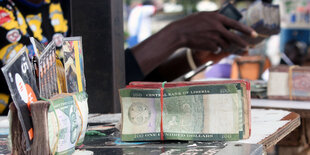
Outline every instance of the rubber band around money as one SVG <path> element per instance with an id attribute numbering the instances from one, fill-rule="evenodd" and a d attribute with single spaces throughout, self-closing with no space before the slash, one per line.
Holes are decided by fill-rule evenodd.
<path id="1" fill-rule="evenodd" d="M 57 123 L 58 131 L 57 129 L 56 143 L 55 143 L 53 148 L 52 155 L 55 155 L 56 151 L 56 146 L 58 146 L 59 136 L 60 129 L 59 120 L 57 116 L 57 114 L 55 110 L 53 101 L 48 99 L 46 99 L 42 97 L 40 98 L 43 100 L 51 103 L 51 107 L 53 108 L 53 112 L 55 115 Z"/>
<path id="2" fill-rule="evenodd" d="M 164 91 L 164 87 L 166 83 L 166 81 L 162 83 L 162 87 L 160 91 L 160 95 L 161 107 L 161 115 L 160 130 L 160 138 L 163 142 L 164 139 L 163 128 L 163 101 Z"/>
<path id="3" fill-rule="evenodd" d="M 81 120 L 81 129 L 79 133 L 79 135 L 75 144 L 77 147 L 77 144 L 79 140 L 83 130 L 83 116 L 79 106 L 77 102 L 76 96 L 74 94 L 73 97 L 75 101 L 76 106 L 80 114 Z"/>
<path id="4" fill-rule="evenodd" d="M 294 96 L 292 95 L 293 83 L 293 78 L 292 80 L 293 76 L 292 78 L 293 74 L 292 76 L 293 72 L 293 69 L 298 67 L 300 66 L 294 65 L 292 66 L 290 66 L 289 69 L 288 73 L 289 77 L 288 81 L 289 91 L 289 99 L 291 100 L 295 99 L 293 98 Z"/>

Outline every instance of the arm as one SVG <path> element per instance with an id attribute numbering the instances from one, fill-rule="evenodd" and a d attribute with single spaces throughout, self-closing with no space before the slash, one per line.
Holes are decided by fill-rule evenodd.
<path id="1" fill-rule="evenodd" d="M 201 12 L 189 16 L 185 18 L 172 23 L 160 31 L 138 45 L 132 48 L 132 52 L 136 59 L 144 75 L 148 75 L 152 71 L 168 59 L 178 48 L 183 47 L 189 47 L 189 48 L 201 51 L 216 51 L 219 46 L 223 49 L 227 48 L 231 44 L 235 44 L 245 49 L 248 46 L 246 41 L 242 40 L 239 36 L 227 29 L 228 28 L 236 30 L 253 37 L 257 36 L 256 32 L 252 30 L 252 29 L 241 24 L 236 21 L 227 18 L 221 15 L 216 12 Z M 193 58 L 199 61 L 197 65 L 202 65 L 204 60 L 200 62 L 201 56 L 205 57 L 214 56 L 214 55 L 207 52 L 202 54 L 197 52 L 195 57 L 195 53 Z M 188 70 L 189 69 L 178 67 L 184 70 Z M 227 55 L 221 54 L 219 55 L 225 57 Z"/>
<path id="2" fill-rule="evenodd" d="M 155 69 L 150 73 L 149 73 L 145 79 L 145 80 L 150 81 L 171 81 L 191 71 L 192 69 L 189 64 L 186 54 L 186 50 L 181 50 L 183 51 L 176 52 L 171 55 L 167 60 L 162 63 Z M 218 54 L 214 54 L 213 52 L 192 50 L 191 53 L 192 54 L 195 65 L 198 67 L 204 64 L 209 61 L 213 61 L 213 63 L 217 63 L 219 61 L 223 58 L 229 55 L 229 53 L 227 52 L 222 52 Z"/>

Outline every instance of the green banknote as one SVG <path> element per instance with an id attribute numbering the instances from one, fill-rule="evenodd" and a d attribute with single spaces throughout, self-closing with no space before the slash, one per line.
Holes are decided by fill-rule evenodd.
<path id="1" fill-rule="evenodd" d="M 216 141 L 236 140 L 243 139 L 245 127 L 244 124 L 245 120 L 244 109 L 244 88 L 242 84 L 238 83 L 226 83 L 224 84 L 203 85 L 166 88 L 164 89 L 163 100 L 163 131 L 165 140 L 183 140 Z M 161 107 L 160 96 L 160 89 L 142 89 L 127 88 L 123 89 L 119 89 L 122 107 L 122 141 L 141 141 L 160 140 Z"/>
<path id="2" fill-rule="evenodd" d="M 239 96 L 240 94 L 241 103 L 239 103 L 239 105 L 241 104 L 243 108 L 243 112 L 239 110 L 239 122 L 243 122 L 243 124 L 238 124 L 240 125 L 239 130 L 240 128 L 240 138 L 245 139 L 250 137 L 250 133 L 251 129 L 250 130 L 251 125 L 250 121 L 251 115 L 250 109 L 251 109 L 250 101 L 251 97 L 251 93 L 250 82 L 246 80 L 222 80 L 220 81 L 198 81 L 192 82 L 194 81 L 188 82 L 169 82 L 165 84 L 165 87 L 176 87 L 185 86 L 206 85 L 213 85 L 220 84 L 218 85 L 227 84 L 235 84 L 238 90 Z M 139 88 L 143 89 L 148 88 L 160 88 L 162 84 L 161 82 L 130 82 L 128 86 L 125 87 L 128 88 Z M 242 135 L 243 132 L 243 137 Z"/>
<path id="3" fill-rule="evenodd" d="M 66 154 L 72 154 L 75 150 L 75 146 L 82 144 L 85 135 L 87 124 L 88 112 L 87 95 L 84 91 L 80 93 L 76 93 L 72 95 L 61 95 L 55 99 L 52 99 L 52 102 L 48 112 L 49 141 L 51 152 L 54 152 L 59 155 Z"/>

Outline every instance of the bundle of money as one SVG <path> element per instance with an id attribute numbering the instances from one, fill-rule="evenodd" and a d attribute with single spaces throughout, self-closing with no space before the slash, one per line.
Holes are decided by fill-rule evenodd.
<path id="1" fill-rule="evenodd" d="M 26 148 L 24 138 L 21 133 L 22 133 L 20 122 L 16 115 L 17 111 L 14 106 L 10 106 L 11 113 L 9 117 L 12 122 L 10 126 L 12 141 L 12 154 L 21 154 L 21 152 L 28 154 L 71 154 L 75 151 L 75 147 L 82 144 L 84 140 L 87 125 L 88 117 L 88 112 L 87 95 L 84 91 L 80 93 L 70 94 L 61 94 L 57 95 L 50 100 L 46 101 L 38 101 L 30 104 L 34 129 L 34 136 L 33 143 L 30 150 Z"/>
<path id="2" fill-rule="evenodd" d="M 260 1 L 253 3 L 246 11 L 242 12 L 243 16 L 241 20 L 242 23 L 246 25 L 250 26 L 255 29 L 258 33 L 262 35 L 269 36 L 273 34 L 276 34 L 280 32 L 280 14 L 279 5 L 275 5 L 267 3 L 261 2 L 263 1 Z"/>
<path id="3" fill-rule="evenodd" d="M 304 67 L 306 66 L 301 67 L 297 66 L 291 66 L 279 65 L 281 66 L 277 66 L 270 69 L 267 91 L 268 98 L 273 99 L 295 100 L 310 100 L 310 83 L 308 82 L 310 77 L 310 67 Z"/>
<path id="4" fill-rule="evenodd" d="M 183 140 L 206 141 L 219 141 L 236 140 L 249 138 L 251 129 L 250 118 L 250 82 L 243 80 L 230 80 L 228 81 L 196 82 L 173 82 L 169 83 L 143 82 L 132 82 L 125 88 L 119 90 L 122 110 L 122 120 L 121 137 L 123 141 L 141 141 L 164 140 Z"/>
<path id="5" fill-rule="evenodd" d="M 258 98 L 263 99 L 267 98 L 267 82 L 263 80 L 252 80 L 251 83 L 251 98 Z"/>
<path id="6" fill-rule="evenodd" d="M 241 10 L 242 17 L 240 21 L 242 23 L 252 28 L 258 33 L 258 37 L 254 38 L 251 37 L 240 33 L 241 38 L 245 40 L 253 47 L 257 44 L 261 42 L 272 35 L 277 34 L 280 32 L 280 12 L 279 7 L 278 5 L 274 5 L 262 2 L 263 1 L 258 1 L 254 3 L 247 9 L 242 11 Z M 226 50 L 233 53 L 242 53 L 244 50 L 234 45 L 230 45 L 232 46 Z"/>
<path id="7" fill-rule="evenodd" d="M 21 154 L 24 152 L 31 154 L 50 154 L 49 151 L 55 153 L 63 154 L 72 153 L 75 147 L 83 142 L 87 124 L 87 118 L 88 110 L 84 71 L 82 47 L 81 42 L 81 37 L 64 38 L 65 49 L 64 50 L 67 54 L 64 59 L 66 62 L 66 68 L 56 56 L 56 45 L 54 41 L 50 42 L 46 47 L 39 42 L 34 38 L 30 38 L 34 48 L 34 55 L 30 57 L 27 47 L 23 47 L 5 66 L 1 68 L 11 93 L 12 98 L 18 115 L 14 115 L 14 121 L 18 123 L 10 126 L 11 130 L 16 138 L 11 141 L 15 148 L 16 154 Z M 70 85 L 70 91 L 65 90 L 67 85 L 66 84 Z M 69 72 L 64 73 L 69 67 L 73 73 Z M 77 93 L 75 94 L 64 94 L 63 92 Z M 48 117 L 44 114 L 48 109 Z M 65 50 L 70 48 L 70 51 Z M 49 148 L 52 150 L 45 149 Z"/>
<path id="8" fill-rule="evenodd" d="M 75 146 L 81 145 L 83 143 L 86 131 L 88 119 L 88 107 L 87 100 L 88 98 L 86 92 L 79 92 L 81 93 L 76 93 L 72 95 L 66 94 L 61 94 L 52 98 L 50 102 L 51 105 L 48 111 L 48 120 L 45 121 L 49 123 L 48 124 L 49 142 L 51 151 L 58 154 L 71 154 L 75 151 Z"/>

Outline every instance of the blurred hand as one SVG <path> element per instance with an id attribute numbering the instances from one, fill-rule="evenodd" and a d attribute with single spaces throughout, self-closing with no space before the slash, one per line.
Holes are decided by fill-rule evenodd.
<path id="1" fill-rule="evenodd" d="M 235 30 L 249 36 L 256 37 L 257 33 L 249 27 L 246 26 L 234 20 L 228 18 L 216 12 L 200 12 L 181 19 L 170 24 L 136 46 L 132 47 L 132 52 L 142 72 L 146 75 L 148 74 L 166 60 L 178 49 L 182 47 L 187 47 L 199 51 L 204 51 L 198 53 L 196 57 L 194 54 L 194 59 L 201 59 L 196 61 L 195 60 L 196 65 L 201 65 L 209 59 L 217 61 L 231 53 L 227 52 L 222 52 L 217 55 L 213 53 L 218 50 L 219 47 L 224 50 L 232 44 L 235 44 L 242 48 L 246 48 L 248 45 L 246 41 L 230 30 Z M 189 71 L 184 68 L 183 67 L 183 73 Z M 176 64 L 180 64 L 176 62 L 172 62 Z M 182 69 L 179 65 L 178 67 Z M 205 52 L 210 51 L 212 52 Z"/>
<path id="2" fill-rule="evenodd" d="M 248 43 L 230 30 L 236 30 L 240 32 L 253 37 L 257 37 L 257 33 L 252 29 L 242 24 L 237 21 L 230 19 L 222 15 L 217 12 L 201 12 L 189 16 L 177 21 L 171 24 L 175 27 L 175 31 L 181 40 L 183 46 L 188 47 L 192 49 L 208 51 L 216 51 L 220 47 L 223 49 L 228 48 L 231 44 L 235 44 L 243 49 L 248 47 Z"/>

